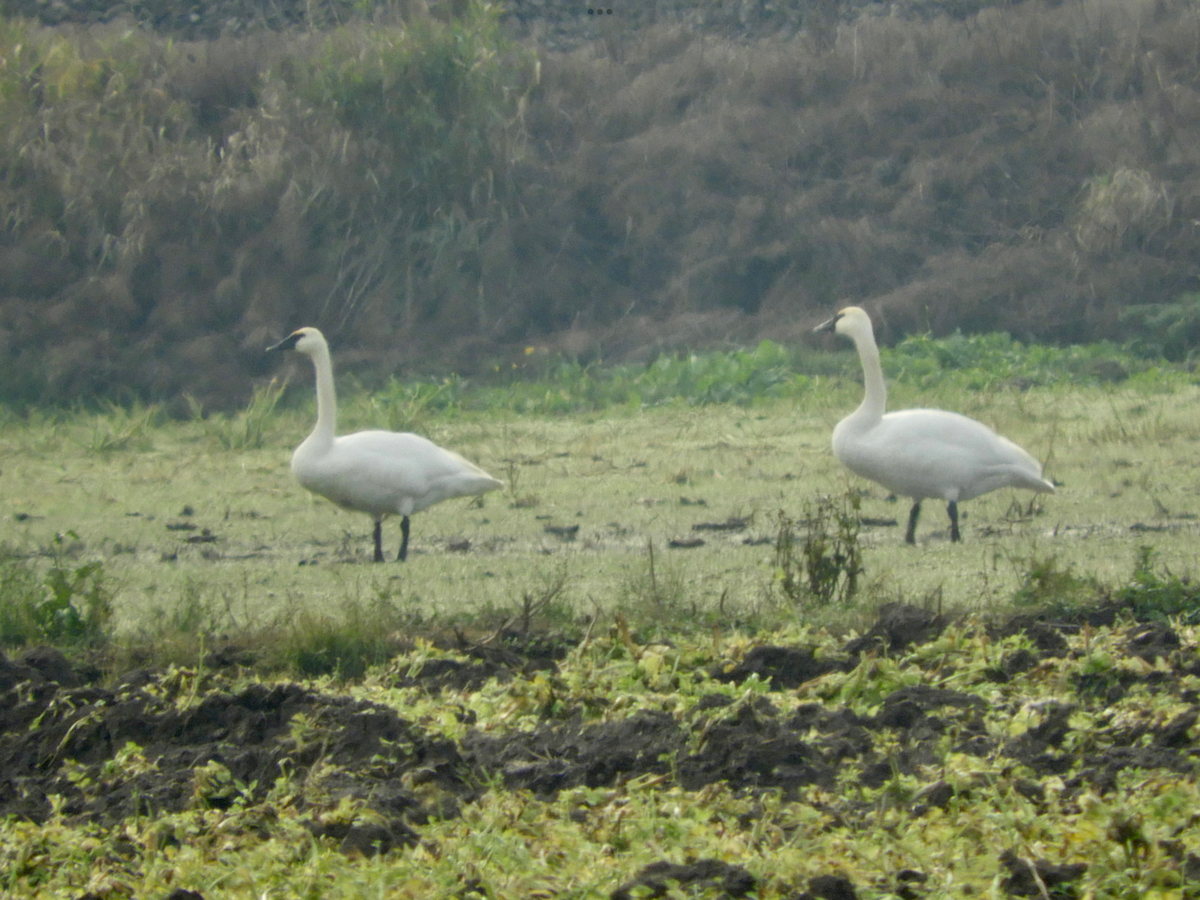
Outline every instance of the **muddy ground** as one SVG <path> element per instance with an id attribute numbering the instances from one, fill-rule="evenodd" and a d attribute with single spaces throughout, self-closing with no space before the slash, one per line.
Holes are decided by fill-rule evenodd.
<path id="1" fill-rule="evenodd" d="M 842 706 L 810 702 L 785 714 L 765 695 L 747 692 L 745 701 L 711 693 L 682 718 L 653 710 L 588 724 L 580 710 L 556 709 L 534 731 L 503 734 L 469 729 L 460 743 L 426 731 L 395 710 L 293 683 L 259 684 L 236 667 L 237 653 L 213 653 L 204 676 L 181 670 L 131 671 L 105 687 L 98 668 L 71 664 L 59 651 L 38 647 L 13 660 L 0 656 L 0 814 L 41 822 L 51 816 L 54 794 L 67 821 L 110 827 L 133 815 L 154 816 L 196 807 L 260 801 L 279 775 L 289 774 L 300 784 L 319 762 L 325 767 L 320 790 L 308 799 L 309 829 L 349 853 L 376 854 L 416 843 L 429 816 L 450 817 L 496 783 L 547 798 L 574 786 L 606 787 L 648 774 L 691 791 L 721 780 L 737 791 L 780 790 L 786 797 L 811 784 L 834 790 L 848 766 L 868 788 L 902 773 L 916 775 L 939 758 L 948 732 L 960 753 L 1007 757 L 1025 768 L 1016 789 L 1036 805 L 1046 799 L 1042 778 L 1066 779 L 1056 802 L 1069 804 L 1080 792 L 1107 793 L 1125 767 L 1193 773 L 1200 751 L 1190 734 L 1200 710 L 1192 676 L 1200 675 L 1198 656 L 1168 624 L 1120 619 L 1121 609 L 1105 608 L 1068 622 L 1027 616 L 994 627 L 995 638 L 1024 630 L 1034 648 L 1007 653 L 986 676 L 1002 683 L 1044 661 L 1070 653 L 1066 637 L 1079 629 L 1121 622 L 1125 652 L 1152 666 L 1118 667 L 1077 680 L 1071 700 L 1047 709 L 1039 725 L 1013 739 L 998 738 L 984 729 L 985 701 L 974 693 L 918 685 L 896 690 L 870 718 Z M 835 668 L 850 670 L 867 654 L 896 654 L 937 638 L 947 624 L 937 614 L 908 606 L 884 606 L 873 629 L 821 659 L 804 647 L 762 646 L 710 670 L 715 679 L 737 683 L 756 675 L 786 692 Z M 433 694 L 555 670 L 570 641 L 512 635 L 503 647 L 462 646 L 463 659 L 430 660 L 417 675 L 395 674 L 394 684 L 420 687 Z M 1160 729 L 1111 724 L 1080 758 L 1068 752 L 1074 711 L 1103 711 L 1142 681 L 1191 705 Z M 611 897 L 661 896 L 670 880 L 712 896 L 740 897 L 754 889 L 754 878 L 740 867 L 709 858 L 684 865 L 655 863 Z M 1086 867 L 1036 864 L 996 847 L 1004 888 L 1015 896 L 1036 896 L 1080 877 Z M 857 886 L 833 871 L 796 887 L 796 897 L 854 898 Z M 349 796 L 378 813 L 370 826 L 326 821 L 322 813 Z M 911 816 L 952 802 L 956 788 L 933 781 L 911 800 Z M 149 771 L 115 778 L 110 763 L 129 741 L 141 746 Z M 924 872 L 895 871 L 890 889 L 904 898 L 920 897 Z M 1187 879 L 1200 878 L 1200 858 L 1180 851 L 1177 863 Z M 874 736 L 889 731 L 901 752 L 883 757 Z M 206 779 L 196 774 L 215 761 L 229 772 Z M 268 835 L 272 825 L 266 817 L 254 825 Z"/>

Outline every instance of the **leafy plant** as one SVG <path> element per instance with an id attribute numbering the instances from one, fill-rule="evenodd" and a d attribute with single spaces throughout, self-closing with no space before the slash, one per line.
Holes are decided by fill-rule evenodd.
<path id="1" fill-rule="evenodd" d="M 368 391 L 352 382 L 343 415 L 349 429 L 358 426 L 388 429 L 394 431 L 422 431 L 425 423 L 433 413 L 446 414 L 459 409 L 466 384 L 459 376 L 452 375 L 438 381 L 415 381 L 403 382 L 393 377 L 383 385 Z"/>
<path id="2" fill-rule="evenodd" d="M 775 580 L 783 594 L 795 604 L 811 603 L 820 606 L 836 603 L 845 604 L 857 594 L 859 578 L 864 570 L 862 552 L 858 539 L 861 524 L 859 515 L 860 499 L 856 493 L 848 493 L 839 500 L 820 496 L 815 506 L 807 505 L 804 518 L 800 523 L 781 510 L 778 515 L 778 528 L 775 543 Z M 802 541 L 798 541 L 796 532 L 799 524 L 806 528 Z"/>
<path id="3" fill-rule="evenodd" d="M 35 611 L 44 598 L 44 586 L 30 562 L 5 544 L 0 544 L 0 643 L 9 646 L 22 646 L 40 638 Z"/>
<path id="4" fill-rule="evenodd" d="M 257 782 L 246 784 L 235 778 L 227 766 L 218 760 L 214 759 L 197 766 L 193 770 L 192 800 L 195 807 L 202 808 L 228 809 L 239 801 L 246 801 L 253 797 Z"/>
<path id="5" fill-rule="evenodd" d="M 47 642 L 59 645 L 95 645 L 107 642 L 113 612 L 111 591 L 101 561 L 95 560 L 73 566 L 67 563 L 64 548 L 65 537 L 78 538 L 73 532 L 56 535 L 54 543 L 54 562 L 44 575 L 39 577 L 29 560 L 18 557 L 6 548 L 0 547 L 0 644 L 19 646 L 34 642 Z"/>
<path id="6" fill-rule="evenodd" d="M 663 354 L 647 365 L 604 365 L 561 359 L 544 367 L 540 373 L 522 368 L 521 377 L 502 388 L 480 386 L 469 400 L 473 405 L 504 406 L 521 412 L 551 414 L 621 407 L 636 409 L 680 402 L 697 407 L 727 402 L 746 407 L 771 398 L 803 396 L 812 386 L 812 378 L 799 370 L 809 367 L 820 368 L 820 361 L 802 356 L 801 352 L 770 341 L 762 341 L 752 349 Z"/>
<path id="7" fill-rule="evenodd" d="M 1156 550 L 1150 546 L 1140 546 L 1138 550 L 1130 582 L 1115 591 L 1115 599 L 1127 604 L 1138 617 L 1156 618 L 1179 617 L 1188 624 L 1200 623 L 1200 584 L 1194 583 L 1188 578 L 1175 576 L 1167 569 L 1158 565 Z"/>
<path id="8" fill-rule="evenodd" d="M 1123 380 L 1134 373 L 1148 369 L 1150 357 L 1140 353 L 1134 343 L 1123 346 L 1104 341 L 1086 345 L 1056 346 L 1039 344 L 1025 345 L 1005 333 L 967 334 L 956 332 L 940 339 L 927 334 L 907 336 L 894 346 L 881 351 L 882 361 L 889 380 L 928 389 L 944 385 L 976 391 L 1007 387 L 1047 386 L 1064 383 L 1104 383 Z"/>
<path id="9" fill-rule="evenodd" d="M 1121 317 L 1123 323 L 1137 336 L 1130 343 L 1131 348 L 1148 358 L 1163 357 L 1172 361 L 1185 361 L 1192 358 L 1200 341 L 1200 293 L 1189 293 L 1182 296 L 1174 303 L 1151 305 L 1131 305 L 1124 310 Z"/>
<path id="10" fill-rule="evenodd" d="M 1174 576 L 1167 568 L 1158 565 L 1156 548 L 1143 545 L 1137 549 L 1133 570 L 1127 583 L 1114 587 L 1105 586 L 1094 577 L 1077 575 L 1069 569 L 1062 568 L 1054 556 L 1034 557 L 1027 561 L 1021 585 L 1014 595 L 1014 602 L 1017 606 L 1038 608 L 1055 614 L 1076 614 L 1091 607 L 1116 603 L 1142 619 L 1161 619 L 1178 617 L 1188 624 L 1200 621 L 1200 587 L 1187 577 Z"/>

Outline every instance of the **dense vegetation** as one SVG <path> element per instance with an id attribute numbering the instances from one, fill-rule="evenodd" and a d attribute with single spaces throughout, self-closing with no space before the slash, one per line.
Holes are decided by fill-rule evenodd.
<path id="1" fill-rule="evenodd" d="M 974 896 L 1190 898 L 1199 895 L 1196 533 L 1196 182 L 1200 13 L 1182 0 L 913 3 L 884 18 L 864 4 L 812 4 L 789 39 L 615 22 L 597 42 L 555 51 L 506 39 L 495 11 L 480 3 L 314 3 L 308 29 L 195 31 L 183 39 L 127 25 L 45 28 L 12 17 L 0 22 L 0 489 L 0 893 L 14 898 L 219 900 L 246 896 L 932 898 Z M 930 523 L 918 548 L 901 545 L 890 499 L 843 471 L 828 451 L 829 427 L 858 400 L 857 361 L 791 340 L 836 301 L 868 304 L 893 347 L 883 355 L 895 405 L 950 405 L 992 423 L 1043 458 L 1060 492 L 1033 500 L 1003 491 L 971 502 L 962 545 Z M 338 345 L 344 427 L 416 428 L 480 461 L 508 484 L 481 504 L 444 504 L 419 516 L 406 567 L 363 565 L 366 521 L 305 500 L 286 469 L 287 452 L 311 424 L 309 372 L 291 396 L 268 377 L 262 346 L 301 322 L 322 325 Z M 145 24 L 168 4 L 133 4 Z M 395 377 L 406 365 L 439 377 Z"/>
<path id="2" fill-rule="evenodd" d="M 103 26 L 46 28 L 14 17 L 0 23 L 0 97 L 6 126 L 0 152 L 0 389 L 8 402 L 65 401 L 85 396 L 176 401 L 188 390 L 210 408 L 242 403 L 265 368 L 258 350 L 290 326 L 320 324 L 366 376 L 403 371 L 475 374 L 522 357 L 526 346 L 569 361 L 652 359 L 662 348 L 792 338 L 829 307 L 852 299 L 879 312 L 883 335 L 1005 330 L 1019 338 L 1069 343 L 1137 337 L 1183 357 L 1196 338 L 1196 186 L 1200 115 L 1195 72 L 1200 13 L 1185 0 L 1096 0 L 1067 4 L 910 4 L 890 18 L 851 3 L 831 18 L 809 9 L 800 32 L 785 40 L 616 17 L 601 39 L 559 52 L 505 38 L 496 10 L 481 4 L 358 4 L 361 20 L 327 8 L 309 30 L 250 30 L 190 41 L 116 21 Z"/>
<path id="3" fill-rule="evenodd" d="M 300 405 L 272 384 L 238 412 L 172 420 L 156 405 L 7 413 L 0 418 L 5 531 L 0 558 L 0 892 L 17 898 L 221 900 L 251 896 L 580 897 L 938 898 L 980 894 L 1064 897 L 1195 896 L 1200 873 L 1195 774 L 1200 597 L 1191 569 L 1197 532 L 1196 373 L 1138 346 L 1026 347 L 1006 335 L 908 338 L 882 354 L 896 404 L 952 405 L 992 423 L 1043 457 L 1061 491 L 1035 501 L 1004 491 L 971 501 L 960 545 L 931 521 L 916 548 L 903 544 L 889 499 L 843 471 L 828 449 L 829 428 L 860 396 L 855 356 L 763 342 L 755 350 L 664 356 L 651 365 L 530 367 L 491 381 L 389 382 L 368 393 L 341 379 L 344 426 L 415 427 L 479 461 L 508 483 L 480 504 L 446 503 L 418 515 L 409 563 L 368 564 L 367 518 L 306 501 L 287 469 L 287 452 L 311 424 L 311 394 Z"/>
<path id="4" fill-rule="evenodd" d="M 1025 347 L 1003 335 L 909 338 L 883 354 L 894 398 L 963 407 L 1039 452 L 1061 491 L 1034 503 L 1005 491 L 972 501 L 960 545 L 931 521 L 916 548 L 904 544 L 887 498 L 844 472 L 828 450 L 829 427 L 860 395 L 855 357 L 762 343 L 756 350 L 664 357 L 651 366 L 570 366 L 501 384 L 398 382 L 364 393 L 343 378 L 344 422 L 419 428 L 503 474 L 509 485 L 480 504 L 445 503 L 416 517 L 409 563 L 368 564 L 368 520 L 306 502 L 287 469 L 287 451 L 311 423 L 311 410 L 265 388 L 239 413 L 171 421 L 158 406 L 38 411 L 0 418 L 6 532 L 0 555 L 0 889 L 6 897 L 207 900 L 262 896 L 539 897 L 874 898 L 1195 896 L 1200 879 L 1195 777 L 1200 596 L 1192 571 L 1197 530 L 1196 375 L 1185 366 L 1113 346 Z"/>

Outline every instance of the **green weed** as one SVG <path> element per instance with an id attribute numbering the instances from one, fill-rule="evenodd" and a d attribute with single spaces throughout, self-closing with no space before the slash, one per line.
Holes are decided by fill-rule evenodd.
<path id="1" fill-rule="evenodd" d="M 378 412 L 397 421 L 418 420 L 428 411 L 506 409 L 524 414 L 553 415 L 615 409 L 643 409 L 677 403 L 692 406 L 727 404 L 748 407 L 777 399 L 809 398 L 823 377 L 844 377 L 851 354 L 843 352 L 816 353 L 763 340 L 752 349 L 663 354 L 647 365 L 606 365 L 563 359 L 520 370 L 520 377 L 503 384 L 452 380 L 447 383 L 393 381 L 378 391 Z M 1102 385 L 1133 379 L 1141 390 L 1157 385 L 1168 391 L 1189 380 L 1186 372 L 1164 363 L 1163 358 L 1142 355 L 1133 344 L 1124 347 L 1105 342 L 1083 346 L 1025 345 L 1000 332 L 973 336 L 958 333 L 940 339 L 927 335 L 910 336 L 880 353 L 889 382 L 906 389 L 977 396 L 996 391 L 1023 392 L 1034 386 Z"/>
<path id="2" fill-rule="evenodd" d="M 894 346 L 880 351 L 887 378 L 892 382 L 928 389 L 945 385 L 974 392 L 1015 387 L 1023 390 L 1035 385 L 1050 386 L 1061 384 L 1102 384 L 1125 380 L 1135 373 L 1151 369 L 1151 360 L 1162 357 L 1142 354 L 1137 344 L 1119 345 L 1104 341 L 1086 345 L 1055 346 L 1039 344 L 1025 345 L 1004 333 L 968 335 L 957 332 L 944 338 L 935 338 L 927 334 L 906 337 Z"/>
<path id="3" fill-rule="evenodd" d="M 236 651 L 247 662 L 257 660 L 256 651 L 265 636 L 265 630 L 246 618 L 235 614 L 231 594 L 220 594 L 199 578 L 187 577 L 161 601 L 151 605 L 145 616 L 140 617 L 136 627 L 122 636 L 114 648 L 115 659 L 118 663 L 125 659 L 152 659 L 155 665 L 203 666 L 207 654 L 218 648 L 227 651 L 235 644 L 248 649 Z"/>
<path id="4" fill-rule="evenodd" d="M 1121 319 L 1137 337 L 1129 343 L 1130 349 L 1149 360 L 1163 358 L 1176 362 L 1188 362 L 1195 358 L 1196 348 L 1200 343 L 1200 293 L 1189 293 L 1182 296 L 1174 303 L 1153 305 L 1132 305 L 1125 308 Z"/>
<path id="5" fill-rule="evenodd" d="M 17 556 L 7 547 L 0 545 L 0 644 L 17 647 L 40 641 L 61 646 L 99 645 L 107 642 L 110 636 L 109 627 L 113 612 L 112 593 L 102 562 L 95 560 L 77 565 L 67 563 L 64 547 L 65 537 L 78 538 L 73 532 L 55 536 L 53 565 L 43 574 L 39 574 L 30 560 Z"/>
<path id="6" fill-rule="evenodd" d="M 364 427 L 383 428 L 394 431 L 423 431 L 430 417 L 435 414 L 443 416 L 459 409 L 467 385 L 460 377 L 452 375 L 437 382 L 419 381 L 402 382 L 393 377 L 379 387 L 367 391 L 351 382 L 347 403 L 339 411 L 339 417 L 345 420 L 348 430 L 360 424 Z"/>
<path id="7" fill-rule="evenodd" d="M 1055 555 L 1045 556 L 1032 556 L 1023 563 L 1024 568 L 1020 585 L 1012 597 L 1016 606 L 1044 610 L 1052 614 L 1072 612 L 1095 602 L 1102 593 L 1101 584 L 1093 577 L 1077 575 L 1070 567 L 1063 568 Z"/>
<path id="8" fill-rule="evenodd" d="M 31 643 L 40 638 L 36 612 L 38 606 L 45 598 L 44 585 L 30 562 L 6 545 L 0 545 L 0 644 L 19 647 Z"/>
<path id="9" fill-rule="evenodd" d="M 775 582 L 786 598 L 798 606 L 809 605 L 826 606 L 832 603 L 847 604 L 857 595 L 860 576 L 864 573 L 863 553 L 858 540 L 861 525 L 859 513 L 860 501 L 858 494 L 850 493 L 838 500 L 823 496 L 813 505 L 806 505 L 804 520 L 799 523 L 781 510 L 778 515 L 778 525 L 775 543 Z M 805 529 L 803 540 L 798 540 L 797 530 L 801 523 Z"/>
<path id="10" fill-rule="evenodd" d="M 637 565 L 622 585 L 619 608 L 623 610 L 636 628 L 649 619 L 663 626 L 680 612 L 686 595 L 686 581 L 682 570 L 672 562 L 663 560 L 661 553 L 656 552 L 653 540 L 647 540 L 643 564 Z"/>
<path id="11" fill-rule="evenodd" d="M 809 359 L 797 351 L 767 340 L 752 349 L 661 355 L 650 364 L 605 366 L 565 359 L 544 367 L 540 375 L 522 369 L 522 378 L 502 388 L 479 387 L 470 405 L 499 406 L 525 413 L 554 414 L 621 407 L 636 409 L 680 402 L 697 407 L 727 402 L 745 407 L 771 398 L 803 396 L 811 386 L 811 378 L 800 372 Z"/>
<path id="12" fill-rule="evenodd" d="M 1131 580 L 1114 592 L 1114 599 L 1129 605 L 1132 613 L 1140 618 L 1164 619 L 1170 617 L 1178 617 L 1187 624 L 1195 624 L 1200 621 L 1200 584 L 1194 583 L 1190 578 L 1173 575 L 1167 568 L 1159 565 L 1156 550 L 1150 546 L 1142 546 L 1138 548 Z"/>
<path id="13" fill-rule="evenodd" d="M 1034 608 L 1056 614 L 1073 614 L 1093 607 L 1116 604 L 1140 619 L 1162 619 L 1177 617 L 1190 624 L 1200 621 L 1200 587 L 1188 577 L 1177 576 L 1158 562 L 1155 547 L 1143 545 L 1137 548 L 1133 570 L 1127 582 L 1114 586 L 1106 586 L 1093 576 L 1081 576 L 1061 566 L 1055 556 L 1028 559 L 1020 588 L 1014 594 L 1014 602 L 1019 607 Z"/>

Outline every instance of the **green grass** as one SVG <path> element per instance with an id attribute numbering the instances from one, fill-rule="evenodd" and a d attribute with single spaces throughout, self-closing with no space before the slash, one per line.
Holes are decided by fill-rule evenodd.
<path id="1" fill-rule="evenodd" d="M 1042 459 L 1061 489 L 1051 497 L 999 491 L 964 505 L 965 541 L 950 545 L 940 504 L 929 503 L 914 549 L 901 542 L 906 505 L 845 471 L 828 450 L 829 431 L 859 400 L 856 357 L 766 344 L 742 352 L 668 357 L 644 367 L 553 366 L 508 385 L 392 382 L 373 392 L 344 386 L 340 428 L 413 428 L 464 454 L 507 482 L 507 488 L 478 500 L 446 502 L 414 517 L 413 557 L 407 565 L 368 565 L 370 521 L 303 492 L 288 471 L 289 453 L 312 426 L 312 398 L 305 384 L 283 398 L 278 384 L 266 387 L 236 416 L 166 420 L 155 407 L 0 416 L 7 542 L 13 555 L 34 557 L 28 578 L 45 580 L 35 558 L 63 558 L 58 536 L 72 532 L 70 566 L 101 565 L 112 594 L 111 632 L 120 639 L 179 649 L 201 636 L 253 634 L 293 649 L 262 655 L 301 672 L 337 671 L 340 641 L 374 660 L 387 649 L 353 634 L 418 622 L 427 629 L 531 617 L 522 606 L 553 582 L 555 621 L 578 626 L 621 609 L 635 629 L 804 621 L 852 623 L 882 602 L 900 598 L 966 610 L 999 610 L 1071 583 L 1123 584 L 1151 545 L 1156 565 L 1138 570 L 1191 574 L 1200 490 L 1193 459 L 1200 426 L 1193 413 L 1199 390 L 1188 370 L 1113 347 L 1026 348 L 1000 336 L 910 340 L 883 354 L 894 408 L 924 404 L 957 409 L 988 422 Z M 330 623 L 353 622 L 364 610 L 388 611 L 388 624 L 330 634 Z M 851 497 L 861 517 L 900 523 L 851 528 L 844 515 Z M 694 530 L 692 526 L 746 518 L 743 531 Z M 827 511 L 823 537 L 797 526 Z M 789 559 L 778 554 L 785 522 L 793 530 Z M 1117 384 L 1095 375 L 1116 365 L 1129 377 Z M 393 551 L 399 527 L 388 521 L 384 537 Z M 703 545 L 676 549 L 671 543 L 698 537 Z"/>
<path id="2" fill-rule="evenodd" d="M 758 697 L 786 712 L 814 701 L 868 717 L 895 688 L 916 683 L 972 690 L 989 702 L 988 734 L 1019 736 L 1077 679 L 1118 678 L 1126 660 L 1121 629 L 1089 628 L 1071 636 L 1072 650 L 996 683 L 990 673 L 1028 638 L 991 639 L 977 623 L 1014 611 L 1064 612 L 1108 599 L 1173 623 L 1187 647 L 1196 644 L 1194 574 L 1200 470 L 1195 464 L 1198 388 L 1187 371 L 1093 347 L 1056 354 L 994 340 L 915 341 L 885 355 L 896 406 L 925 402 L 969 410 L 1045 459 L 1060 491 L 1047 497 L 1000 491 L 964 505 L 964 543 L 950 545 L 941 512 L 931 503 L 913 548 L 902 543 L 906 506 L 843 471 L 828 447 L 830 428 L 859 401 L 856 358 L 766 347 L 716 358 L 678 357 L 641 369 L 556 371 L 507 388 L 393 383 L 374 393 L 346 390 L 343 428 L 411 423 L 509 482 L 480 501 L 450 501 L 416 516 L 409 563 L 370 564 L 370 521 L 306 495 L 288 472 L 290 450 L 312 427 L 311 396 L 262 393 L 240 417 L 178 420 L 117 410 L 0 416 L 5 542 L 0 566 L 5 652 L 47 639 L 68 647 L 109 642 L 111 665 L 167 665 L 185 704 L 213 680 L 205 655 L 233 642 L 245 658 L 237 680 L 283 676 L 393 707 L 425 730 L 459 742 L 468 731 L 526 730 L 578 711 L 588 721 L 650 709 L 688 717 L 706 694 L 729 695 L 731 716 Z M 788 896 L 813 873 L 843 872 L 870 897 L 890 896 L 879 877 L 906 867 L 927 874 L 929 898 L 994 888 L 997 847 L 1060 861 L 1088 860 L 1087 896 L 1176 895 L 1171 846 L 1194 851 L 1195 784 L 1170 772 L 1125 772 L 1111 794 L 1037 808 L 1015 789 L 1009 761 L 956 752 L 948 741 L 928 774 L 964 792 L 943 810 L 910 817 L 906 805 L 928 783 L 900 774 L 876 788 L 806 789 L 792 802 L 771 791 L 744 795 L 717 784 L 691 793 L 648 776 L 610 787 L 571 789 L 548 801 L 493 784 L 451 816 L 420 825 L 421 844 L 371 860 L 342 855 L 303 826 L 306 816 L 353 821 L 372 814 L 350 798 L 315 809 L 300 800 L 306 788 L 281 778 L 258 803 L 216 759 L 196 769 L 192 809 L 110 828 L 81 828 L 60 814 L 43 825 L 0 821 L 0 892 L 22 897 L 162 896 L 181 884 L 214 899 L 253 896 L 461 896 L 464 884 L 482 884 L 490 897 L 603 897 L 646 865 L 663 859 L 716 858 L 746 866 L 764 899 Z M 899 599 L 967 617 L 931 643 L 782 691 L 755 677 L 733 686 L 709 675 L 763 641 L 834 654 L 883 602 Z M 554 673 L 535 673 L 465 691 L 397 687 L 400 678 L 467 641 L 550 631 L 579 640 Z M 1114 717 L 1162 724 L 1187 710 L 1180 697 L 1133 692 L 1103 716 L 1083 709 L 1071 721 L 1101 728 Z M 87 791 L 109 791 L 155 763 L 131 744 L 98 769 L 63 766 Z M 1073 359 L 1117 356 L 1132 376 L 1120 384 L 1072 374 Z M 744 531 L 694 530 L 693 525 L 747 519 Z M 774 360 L 779 376 L 754 377 L 750 360 Z M 299 748 L 314 725 L 297 717 L 290 725 Z M 96 448 L 92 435 L 130 433 L 130 440 Z M 698 536 L 704 545 L 673 549 L 671 541 Z M 881 758 L 903 751 L 879 735 Z M 1012 372 L 1044 374 L 1018 388 Z"/>
<path id="3" fill-rule="evenodd" d="M 491 378 L 469 383 L 457 376 L 433 381 L 390 381 L 370 387 L 350 378 L 351 392 L 338 412 L 351 428 L 367 422 L 397 429 L 416 427 L 434 418 L 487 412 L 556 417 L 570 414 L 635 412 L 671 405 L 694 407 L 728 405 L 748 408 L 779 401 L 806 402 L 831 390 L 848 391 L 845 402 L 852 405 L 858 363 L 854 351 L 836 346 L 831 352 L 764 341 L 745 350 L 662 355 L 650 364 L 605 365 L 560 358 L 539 358 L 531 346 L 527 361 L 506 371 L 497 365 Z M 1021 344 L 1005 334 L 965 335 L 959 333 L 940 340 L 925 335 L 907 338 L 881 353 L 892 409 L 913 405 L 942 405 L 957 409 L 986 409 L 1000 393 L 1019 405 L 1023 394 L 1033 388 L 1132 390 L 1153 395 L 1168 394 L 1197 382 L 1190 367 L 1144 351 L 1141 343 L 1057 347 Z M 294 387 L 296 396 L 308 399 L 308 383 Z"/>
<path id="4" fill-rule="evenodd" d="M 273 378 L 269 383 L 256 389 L 246 409 L 231 417 L 217 413 L 206 417 L 201 403 L 189 395 L 184 396 L 193 420 L 197 421 L 206 435 L 215 439 L 224 449 L 236 451 L 250 449 L 259 449 L 264 445 L 265 431 L 273 419 L 273 413 L 287 386 Z"/>

